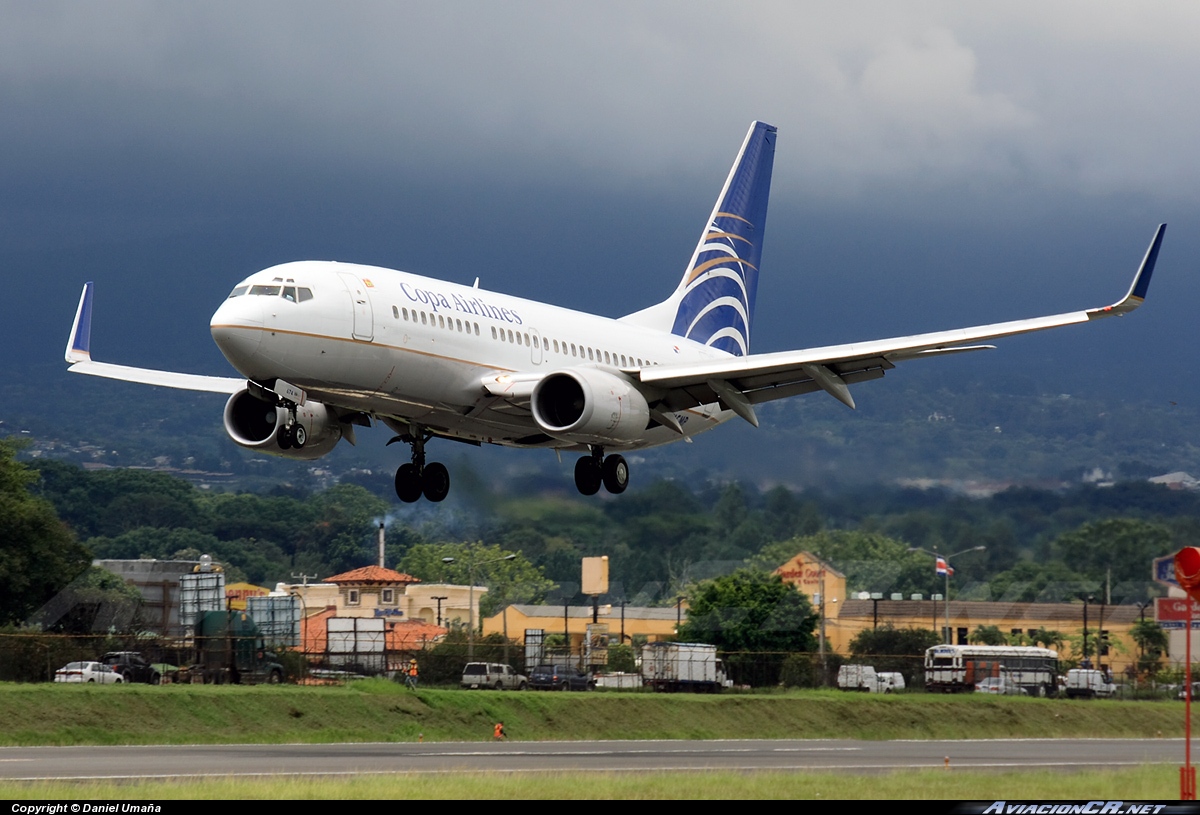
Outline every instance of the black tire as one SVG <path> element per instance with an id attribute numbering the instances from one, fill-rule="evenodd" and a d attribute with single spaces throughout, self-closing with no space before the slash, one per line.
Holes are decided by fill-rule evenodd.
<path id="1" fill-rule="evenodd" d="M 268 684 L 282 684 L 282 677 L 279 671 L 272 670 L 270 673 L 267 680 Z"/>
<path id="2" fill-rule="evenodd" d="M 592 456 L 583 456 L 577 462 L 574 473 L 575 483 L 579 492 L 587 496 L 595 495 L 599 491 L 602 481 L 602 475 L 601 468 Z"/>
<path id="3" fill-rule="evenodd" d="M 528 689 L 528 686 L 526 682 L 521 682 L 517 689 L 521 691 L 524 691 Z"/>
<path id="4" fill-rule="evenodd" d="M 602 469 L 602 478 L 605 489 L 612 494 L 621 494 L 627 489 L 629 482 L 629 472 L 628 465 L 623 456 L 614 454 L 606 457 L 603 462 Z"/>
<path id="5" fill-rule="evenodd" d="M 161 685 L 161 675 L 157 673 L 152 673 L 150 680 L 150 684 L 155 685 Z"/>
<path id="6" fill-rule="evenodd" d="M 502 690 L 504 689 L 503 684 L 503 682 L 498 680 L 495 685 L 495 690 Z"/>
<path id="7" fill-rule="evenodd" d="M 395 476 L 395 490 L 398 497 L 402 502 L 411 503 L 418 501 L 422 493 L 422 478 L 415 465 L 408 463 L 399 467 Z"/>
<path id="8" fill-rule="evenodd" d="M 447 497 L 450 487 L 450 478 L 447 468 L 440 463 L 435 462 L 427 465 L 422 475 L 423 492 L 427 500 L 435 503 L 440 502 Z"/>
<path id="9" fill-rule="evenodd" d="M 565 692 L 570 690 L 569 682 L 564 682 L 559 686 L 561 691 Z"/>
<path id="10" fill-rule="evenodd" d="M 297 449 L 301 449 L 305 446 L 307 439 L 307 432 L 301 423 L 293 424 L 291 439 L 293 446 Z"/>
<path id="11" fill-rule="evenodd" d="M 291 449 L 292 443 L 290 429 L 286 427 L 278 429 L 277 438 L 278 445 L 281 449 L 286 450 Z"/>

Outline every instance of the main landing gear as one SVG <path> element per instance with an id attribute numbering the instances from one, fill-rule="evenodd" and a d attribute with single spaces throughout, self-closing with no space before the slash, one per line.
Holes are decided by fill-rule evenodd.
<path id="1" fill-rule="evenodd" d="M 440 502 L 447 497 L 450 485 L 450 477 L 447 468 L 442 464 L 437 462 L 426 464 L 424 444 L 432 435 L 414 427 L 413 432 L 400 435 L 389 441 L 401 441 L 410 444 L 412 449 L 412 461 L 399 467 L 395 476 L 395 491 L 400 500 L 406 503 L 413 503 L 419 500 L 422 495 L 431 502 Z"/>
<path id="2" fill-rule="evenodd" d="M 602 484 L 610 494 L 621 494 L 627 489 L 629 481 L 629 471 L 627 461 L 619 454 L 604 456 L 602 448 L 593 446 L 590 455 L 583 456 L 577 461 L 574 475 L 577 488 L 581 494 L 590 496 L 598 492 Z"/>
<path id="3" fill-rule="evenodd" d="M 301 449 L 305 446 L 307 439 L 307 432 L 303 425 L 297 419 L 294 405 L 288 405 L 290 417 L 289 422 L 278 433 L 278 443 L 281 449 Z"/>

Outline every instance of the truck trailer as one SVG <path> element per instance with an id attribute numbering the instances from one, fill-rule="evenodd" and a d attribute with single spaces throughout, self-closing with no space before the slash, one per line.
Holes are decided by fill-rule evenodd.
<path id="1" fill-rule="evenodd" d="M 727 685 L 723 665 L 716 653 L 716 647 L 707 643 L 649 643 L 642 648 L 642 672 L 643 684 L 657 691 L 677 692 L 682 691 L 711 693 L 719 691 Z"/>

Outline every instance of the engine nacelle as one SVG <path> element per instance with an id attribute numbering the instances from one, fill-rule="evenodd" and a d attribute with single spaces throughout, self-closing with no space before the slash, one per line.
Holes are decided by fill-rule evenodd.
<path id="1" fill-rule="evenodd" d="M 642 439 L 650 422 L 650 411 L 645 397 L 632 383 L 620 376 L 593 368 L 581 367 L 561 370 L 547 375 L 536 384 L 531 395 L 531 408 L 535 420 L 544 433 L 556 439 L 585 444 L 626 443 Z"/>
<path id="2" fill-rule="evenodd" d="M 224 426 L 230 437 L 240 446 L 271 455 L 303 460 L 315 459 L 328 454 L 342 437 L 342 428 L 335 414 L 323 404 L 311 400 L 296 409 L 297 420 L 308 434 L 303 448 L 286 447 L 280 446 L 280 435 L 289 420 L 287 410 L 255 398 L 245 389 L 230 396 L 224 410 Z"/>

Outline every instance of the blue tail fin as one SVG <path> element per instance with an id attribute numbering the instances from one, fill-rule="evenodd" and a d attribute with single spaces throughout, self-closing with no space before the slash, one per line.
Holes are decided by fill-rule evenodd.
<path id="1" fill-rule="evenodd" d="M 740 356 L 748 353 L 775 147 L 776 127 L 760 122 L 753 122 L 678 287 L 667 301 L 626 318 L 631 322 L 658 328 Z"/>

